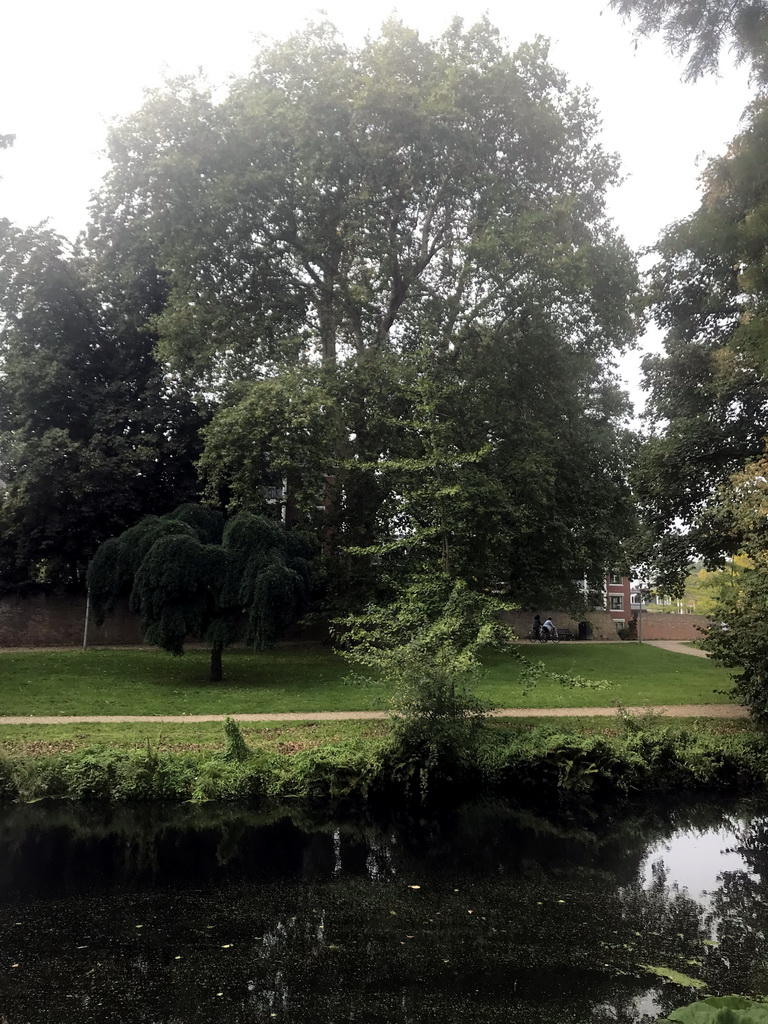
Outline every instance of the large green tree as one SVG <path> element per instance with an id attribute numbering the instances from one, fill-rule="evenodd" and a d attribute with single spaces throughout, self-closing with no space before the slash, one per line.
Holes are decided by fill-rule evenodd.
<path id="1" fill-rule="evenodd" d="M 191 400 L 173 386 L 152 353 L 154 339 L 134 320 L 108 303 L 105 292 L 94 284 L 86 264 L 75 257 L 63 239 L 47 229 L 22 230 L 0 220 L 0 480 L 0 585 L 7 587 L 33 580 L 82 586 L 86 565 L 99 543 L 146 513 L 163 513 L 197 491 L 194 460 L 198 452 L 197 431 L 202 420 Z"/>
<path id="2" fill-rule="evenodd" d="M 308 605 L 311 583 L 311 549 L 305 537 L 287 530 L 274 520 L 242 512 L 225 523 L 222 514 L 203 506 L 188 503 L 162 517 L 150 516 L 100 546 L 88 568 L 88 583 L 97 622 L 103 622 L 119 597 L 129 597 L 131 609 L 140 614 L 145 641 L 177 655 L 183 654 L 185 642 L 195 638 L 211 645 L 210 680 L 221 681 L 223 648 L 241 639 L 260 650 L 270 644 Z"/>
<path id="3" fill-rule="evenodd" d="M 161 352 L 176 372 L 223 401 L 206 435 L 203 469 L 213 493 L 247 508 L 259 505 L 264 481 L 286 480 L 295 506 L 318 518 L 328 548 L 358 550 L 399 543 L 416 533 L 435 538 L 431 556 L 444 563 L 447 540 L 455 573 L 483 584 L 506 579 L 518 596 L 551 582 L 566 589 L 611 561 L 626 521 L 626 446 L 619 426 L 624 407 L 611 373 L 611 359 L 635 336 L 631 300 L 636 284 L 633 258 L 605 215 L 605 190 L 618 179 L 617 161 L 600 147 L 598 119 L 589 95 L 570 88 L 540 41 L 511 53 L 487 21 L 466 29 L 457 21 L 439 38 L 428 42 L 396 21 L 362 46 L 350 49 L 325 22 L 258 52 L 251 73 L 216 97 L 195 80 L 172 81 L 114 129 L 108 142 L 112 166 L 94 203 L 88 243 L 96 255 L 119 248 L 148 252 L 170 287 L 167 303 L 153 321 Z"/>
<path id="4" fill-rule="evenodd" d="M 664 353 L 645 358 L 646 382 L 650 389 L 648 410 L 653 434 L 644 451 L 638 486 L 655 552 L 656 579 L 670 593 L 682 582 L 691 555 L 701 552 L 710 566 L 741 549 L 741 539 L 728 510 L 721 504 L 718 487 L 762 451 L 763 438 L 768 434 L 768 204 L 768 105 L 758 100 L 752 107 L 746 128 L 735 138 L 725 156 L 711 161 L 703 175 L 703 199 L 698 211 L 665 232 L 657 247 L 659 260 L 651 274 L 650 293 L 657 322 L 665 332 Z"/>

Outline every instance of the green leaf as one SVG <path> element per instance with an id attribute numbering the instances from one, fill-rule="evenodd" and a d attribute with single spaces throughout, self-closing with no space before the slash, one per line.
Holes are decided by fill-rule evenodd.
<path id="1" fill-rule="evenodd" d="M 644 964 L 638 965 L 647 971 L 672 982 L 676 984 L 699 989 L 706 987 L 706 983 L 698 979 L 695 979 L 669 968 Z"/>

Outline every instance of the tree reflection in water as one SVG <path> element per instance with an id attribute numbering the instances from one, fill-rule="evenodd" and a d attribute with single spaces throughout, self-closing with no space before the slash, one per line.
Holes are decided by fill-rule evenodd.
<path id="1" fill-rule="evenodd" d="M 641 965 L 665 967 L 705 981 L 713 994 L 768 991 L 763 937 L 766 932 L 768 843 L 761 805 L 686 804 L 642 806 L 631 811 L 555 809 L 553 813 L 496 805 L 470 806 L 422 821 L 320 823 L 281 811 L 266 815 L 235 808 L 194 807 L 90 810 L 80 807 L 17 807 L 0 816 L 0 938 L 4 960 L 0 983 L 0 1013 L 8 1024 L 40 1024 L 51 1021 L 174 1024 L 289 1022 L 513 1022 L 646 1024 L 695 998 L 695 992 L 648 973 Z M 654 845 L 693 829 L 728 829 L 745 869 L 725 871 L 707 896 L 671 884 L 662 857 L 646 885 L 643 862 Z"/>

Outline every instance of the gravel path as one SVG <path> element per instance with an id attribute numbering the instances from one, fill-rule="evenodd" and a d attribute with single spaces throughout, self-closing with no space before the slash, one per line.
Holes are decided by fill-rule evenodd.
<path id="1" fill-rule="evenodd" d="M 229 717 L 241 722 L 303 722 L 357 720 L 378 720 L 387 718 L 389 713 L 381 711 L 349 711 L 341 712 L 234 714 L 227 716 L 220 714 L 187 715 L 117 716 L 88 715 L 84 716 L 0 716 L 0 725 L 35 725 L 113 723 L 177 723 L 220 722 Z M 651 707 L 629 707 L 625 710 L 632 715 L 642 715 L 650 711 L 655 714 L 676 717 L 746 718 L 748 714 L 744 708 L 730 704 L 704 704 L 700 705 L 667 705 Z M 492 716 L 505 718 L 560 717 L 608 717 L 617 715 L 616 707 L 592 707 L 586 708 L 514 709 L 499 709 L 492 712 Z"/>

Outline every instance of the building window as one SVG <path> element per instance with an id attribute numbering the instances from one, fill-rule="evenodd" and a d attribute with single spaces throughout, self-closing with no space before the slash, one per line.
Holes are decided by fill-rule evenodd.
<path id="1" fill-rule="evenodd" d="M 623 595 L 610 595 L 610 611 L 624 611 L 624 600 Z"/>
<path id="2" fill-rule="evenodd" d="M 609 585 L 621 585 L 622 581 L 622 577 L 618 574 L 613 573 L 609 575 Z"/>
<path id="3" fill-rule="evenodd" d="M 632 606 L 640 606 L 640 592 L 633 592 L 630 596 L 630 601 Z"/>
<path id="4" fill-rule="evenodd" d="M 626 620 L 617 618 L 618 619 L 614 619 L 614 623 L 617 630 L 620 629 L 625 628 L 626 624 Z"/>

